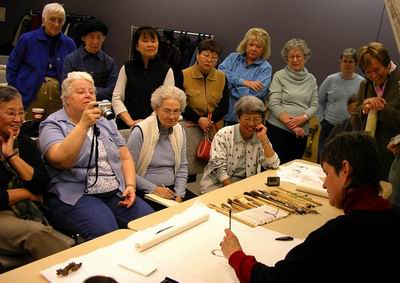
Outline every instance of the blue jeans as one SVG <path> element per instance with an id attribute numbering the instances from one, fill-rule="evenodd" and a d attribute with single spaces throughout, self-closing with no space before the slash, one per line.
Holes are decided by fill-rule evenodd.
<path id="1" fill-rule="evenodd" d="M 76 234 L 80 234 L 84 239 L 89 240 L 121 228 L 126 228 L 128 223 L 135 219 L 154 212 L 154 210 L 145 202 L 141 198 L 137 197 L 132 207 L 128 208 L 118 205 L 120 198 L 115 195 L 107 198 L 99 198 L 95 196 L 83 195 L 74 206 L 62 202 L 56 195 L 52 194 L 45 198 L 45 203 L 49 209 L 49 214 L 50 221 L 56 228 Z"/>

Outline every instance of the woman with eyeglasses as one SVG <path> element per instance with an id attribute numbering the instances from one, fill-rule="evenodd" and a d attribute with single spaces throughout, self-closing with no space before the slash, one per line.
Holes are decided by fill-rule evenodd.
<path id="1" fill-rule="evenodd" d="M 400 99 L 399 90 L 400 72 L 398 67 L 391 59 L 388 51 L 381 43 L 373 42 L 360 48 L 358 52 L 358 57 L 359 65 L 366 76 L 366 80 L 361 83 L 357 103 L 359 124 L 365 125 L 368 115 L 370 111 L 376 111 L 377 115 L 374 137 L 378 145 L 379 150 L 383 163 L 383 172 L 382 179 L 387 180 L 390 167 L 394 159 L 393 154 L 386 148 L 391 138 L 398 134 L 400 127 Z"/>
<path id="2" fill-rule="evenodd" d="M 120 70 L 114 91 L 112 97 L 112 106 L 118 118 L 117 123 L 119 128 L 132 128 L 141 120 L 149 116 L 153 111 L 151 107 L 150 98 L 153 91 L 161 85 L 175 86 L 175 81 L 173 71 L 167 63 L 161 61 L 158 55 L 160 36 L 155 28 L 148 26 L 142 26 L 133 35 L 132 43 L 133 59 L 125 63 Z"/>
<path id="3" fill-rule="evenodd" d="M 57 232 L 43 220 L 39 215 L 31 213 L 24 208 L 34 208 L 38 212 L 37 204 L 42 201 L 42 195 L 46 190 L 49 182 L 49 178 L 36 143 L 29 138 L 20 133 L 20 128 L 24 120 L 25 114 L 20 93 L 14 87 L 9 86 L 0 88 L 0 214 L 0 254 L 26 258 L 28 260 L 36 260 L 60 251 L 69 247 L 66 237 Z"/>
<path id="4" fill-rule="evenodd" d="M 127 144 L 137 166 L 136 170 L 138 195 L 141 196 L 147 193 L 151 193 L 166 199 L 172 199 L 178 202 L 192 198 L 195 196 L 192 192 L 186 189 L 188 173 L 188 166 L 186 152 L 186 136 L 183 127 L 178 123 L 181 112 L 186 108 L 186 96 L 184 92 L 178 88 L 173 86 L 161 86 L 153 92 L 151 99 L 151 104 L 154 111 L 152 115 L 140 122 L 133 129 L 129 137 Z M 148 203 L 156 210 L 166 208 L 149 201 Z"/>
<path id="5" fill-rule="evenodd" d="M 281 51 L 281 56 L 287 64 L 285 68 L 276 72 L 273 77 L 270 87 L 270 94 L 268 98 L 270 113 L 266 124 L 269 130 L 269 136 L 282 163 L 286 163 L 295 159 L 301 159 L 305 151 L 309 130 L 309 119 L 315 116 L 318 107 L 317 86 L 315 77 L 305 68 L 305 64 L 311 55 L 311 50 L 308 46 L 305 40 L 294 38 L 287 41 Z"/>
<path id="6" fill-rule="evenodd" d="M 48 163 L 47 169 L 50 175 L 49 193 L 45 199 L 45 203 L 49 207 L 51 219 L 54 225 L 74 234 L 78 233 L 87 240 L 95 238 L 120 228 L 126 228 L 130 221 L 153 212 L 152 208 L 136 195 L 135 165 L 124 140 L 117 130 L 115 122 L 105 118 L 96 101 L 95 88 L 93 78 L 87 72 L 70 72 L 62 85 L 62 98 L 64 107 L 51 115 L 41 123 L 39 137 L 41 150 Z"/>
<path id="7" fill-rule="evenodd" d="M 235 104 L 243 95 L 252 95 L 264 102 L 268 93 L 268 88 L 271 81 L 272 68 L 267 60 L 270 55 L 270 36 L 263 28 L 251 28 L 245 35 L 243 39 L 239 44 L 237 48 L 237 52 L 232 53 L 220 64 L 219 68 L 227 77 L 231 94 L 229 97 L 229 108 L 228 113 L 224 116 L 225 125 L 233 125 L 237 123 L 238 119 L 235 112 Z"/>
<path id="8" fill-rule="evenodd" d="M 271 143 L 267 135 L 267 129 L 263 124 L 266 108 L 263 102 L 255 96 L 248 95 L 241 97 L 235 106 L 235 111 L 239 120 L 238 124 L 227 126 L 218 131 L 212 142 L 210 154 L 210 159 L 204 170 L 204 173 L 200 183 L 201 189 L 201 193 L 206 193 L 216 189 L 257 174 L 261 165 L 265 169 L 271 168 L 275 169 L 279 166 L 280 160 Z"/>
<path id="9" fill-rule="evenodd" d="M 361 83 L 365 79 L 355 72 L 357 65 L 357 51 L 353 48 L 348 48 L 342 51 L 339 63 L 341 71 L 328 76 L 320 86 L 318 90 L 318 116 L 321 127 L 318 144 L 318 156 L 319 156 L 328 137 L 334 126 L 339 124 L 349 117 L 351 113 L 348 113 L 347 102 L 350 97 L 357 94 Z"/>

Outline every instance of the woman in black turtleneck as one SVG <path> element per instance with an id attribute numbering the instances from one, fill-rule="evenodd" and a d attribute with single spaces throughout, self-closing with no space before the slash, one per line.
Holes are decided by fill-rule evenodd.
<path id="1" fill-rule="evenodd" d="M 153 91 L 162 85 L 167 85 L 174 86 L 175 82 L 173 72 L 169 65 L 161 61 L 157 56 L 160 39 L 158 33 L 153 27 L 145 26 L 138 29 L 134 34 L 132 43 L 134 48 L 133 59 L 125 63 L 119 73 L 118 79 L 113 94 L 112 103 L 115 113 L 120 119 L 119 128 L 129 128 L 134 126 L 141 120 L 149 116 L 152 112 L 150 98 Z"/>

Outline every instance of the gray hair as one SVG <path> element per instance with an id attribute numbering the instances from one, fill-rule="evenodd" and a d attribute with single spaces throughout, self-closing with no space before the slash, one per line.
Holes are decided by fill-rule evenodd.
<path id="1" fill-rule="evenodd" d="M 50 3 L 46 5 L 45 5 L 42 12 L 42 18 L 47 19 L 47 17 L 51 14 L 55 14 L 62 15 L 63 19 L 63 25 L 65 22 L 66 16 L 65 11 L 62 5 L 58 3 Z"/>
<path id="2" fill-rule="evenodd" d="M 61 92 L 61 97 L 64 107 L 65 105 L 65 98 L 69 96 L 71 93 L 70 94 L 71 88 L 71 83 L 75 80 L 85 80 L 89 82 L 94 86 L 94 81 L 91 75 L 86 72 L 81 72 L 75 71 L 69 73 L 62 83 Z"/>
<path id="3" fill-rule="evenodd" d="M 0 103 L 6 103 L 15 99 L 22 99 L 22 97 L 20 93 L 19 93 L 17 89 L 11 86 L 3 86 L 5 87 L 0 87 Z"/>
<path id="4" fill-rule="evenodd" d="M 264 120 L 266 112 L 266 108 L 264 104 L 260 99 L 255 96 L 250 95 L 246 95 L 241 97 L 235 105 L 235 111 L 238 118 L 240 118 L 242 114 L 247 113 L 257 113 L 261 114 L 263 120 Z"/>
<path id="5" fill-rule="evenodd" d="M 281 55 L 284 60 L 287 61 L 288 54 L 293 48 L 297 48 L 301 50 L 307 61 L 311 56 L 311 50 L 308 46 L 305 40 L 296 38 L 293 38 L 286 42 L 281 51 Z"/>
<path id="6" fill-rule="evenodd" d="M 267 31 L 261 28 L 251 28 L 245 35 L 241 42 L 239 44 L 237 48 L 237 52 L 243 54 L 245 53 L 247 48 L 247 44 L 250 38 L 254 38 L 259 41 L 262 45 L 264 49 L 264 54 L 263 52 L 262 58 L 266 60 L 267 59 L 269 58 L 271 52 L 270 49 L 270 37 Z"/>
<path id="7" fill-rule="evenodd" d="M 155 109 L 161 106 L 164 100 L 168 99 L 172 99 L 178 101 L 180 104 L 180 110 L 182 113 L 186 106 L 186 96 L 184 92 L 180 89 L 174 86 L 167 86 L 163 85 L 159 87 L 152 93 L 151 100 L 151 106 L 153 110 L 157 110 Z"/>

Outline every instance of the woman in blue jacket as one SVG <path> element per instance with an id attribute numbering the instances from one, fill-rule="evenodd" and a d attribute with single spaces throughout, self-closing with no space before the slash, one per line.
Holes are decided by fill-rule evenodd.
<path id="1" fill-rule="evenodd" d="M 31 110 L 36 107 L 45 109 L 47 115 L 58 110 L 63 106 L 60 97 L 60 92 L 61 76 L 65 57 L 70 53 L 76 49 L 74 41 L 60 32 L 66 19 L 64 7 L 57 3 L 46 4 L 43 10 L 42 17 L 43 25 L 39 29 L 23 34 L 11 54 L 7 62 L 6 78 L 8 83 L 18 89 L 22 96 L 24 106 L 27 112 L 26 119 L 31 119 Z"/>

